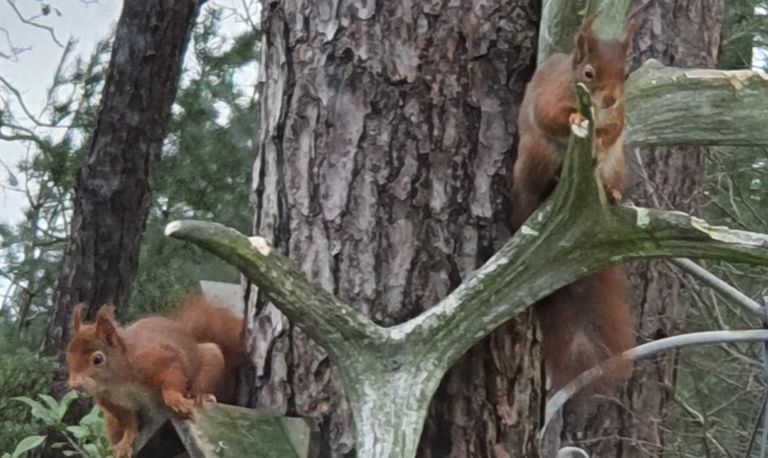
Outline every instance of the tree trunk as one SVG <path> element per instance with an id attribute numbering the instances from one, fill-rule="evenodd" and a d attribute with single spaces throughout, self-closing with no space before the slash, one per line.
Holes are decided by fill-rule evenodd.
<path id="1" fill-rule="evenodd" d="M 652 360 L 639 362 L 633 376 L 616 399 L 580 406 L 576 404 L 565 408 L 562 439 L 564 444 L 576 444 L 582 446 L 594 456 L 631 457 L 661 455 L 663 450 L 663 422 L 667 406 L 674 392 L 677 355 L 672 351 Z M 665 64 L 683 67 L 715 67 L 724 8 L 724 0 L 700 0 L 694 1 L 674 0 L 658 1 L 635 0 L 628 9 L 638 22 L 631 62 L 633 69 L 649 58 L 654 58 Z M 641 151 L 628 151 L 631 181 L 627 190 L 627 201 L 642 206 L 696 212 L 697 195 L 702 183 L 704 168 L 704 157 L 702 149 L 682 148 L 655 148 Z M 682 286 L 679 273 L 661 260 L 633 263 L 629 271 L 632 288 L 631 301 L 633 305 L 638 344 L 682 332 L 686 302 L 680 299 Z"/>
<path id="2" fill-rule="evenodd" d="M 322 2 L 301 0 L 266 2 L 263 56 L 264 73 L 262 138 L 254 168 L 255 233 L 262 236 L 295 261 L 309 278 L 385 326 L 400 323 L 436 303 L 493 253 L 509 235 L 505 227 L 504 162 L 513 158 L 517 110 L 535 59 L 537 1 L 529 0 L 452 1 Z M 501 456 L 506 443 L 532 450 L 539 413 L 539 360 L 529 314 L 477 345 L 446 377 L 436 397 L 421 443 L 421 456 Z M 256 373 L 248 403 L 321 419 L 321 457 L 354 456 L 354 428 L 338 374 L 316 347 L 258 294 L 251 294 L 253 336 L 249 346 Z"/>
<path id="3" fill-rule="evenodd" d="M 164 134 L 175 95 L 183 57 L 201 1 L 130 0 L 125 2 L 117 28 L 108 72 L 104 86 L 100 110 L 89 150 L 76 176 L 74 204 L 69 244 L 64 257 L 51 322 L 45 337 L 44 352 L 48 355 L 60 355 L 69 338 L 69 317 L 75 304 L 82 302 L 89 306 L 88 316 L 105 303 L 115 304 L 118 316 L 123 316 L 127 306 L 138 261 L 139 245 L 149 206 L 151 170 L 160 157 Z"/>

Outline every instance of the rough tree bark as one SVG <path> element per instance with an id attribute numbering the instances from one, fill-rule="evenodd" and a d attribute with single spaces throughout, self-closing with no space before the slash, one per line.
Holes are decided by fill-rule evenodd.
<path id="1" fill-rule="evenodd" d="M 149 202 L 151 170 L 160 157 L 163 139 L 178 81 L 182 59 L 202 1 L 126 0 L 118 23 L 111 58 L 102 96 L 101 107 L 88 154 L 84 159 L 76 176 L 74 203 L 69 245 L 66 251 L 55 297 L 53 316 L 45 337 L 44 352 L 49 355 L 60 354 L 69 338 L 68 322 L 73 306 L 82 301 L 89 305 L 89 318 L 95 309 L 105 303 L 114 303 L 119 316 L 123 315 L 128 303 L 133 279 L 137 267 L 140 238 L 143 231 Z"/>
<path id="2" fill-rule="evenodd" d="M 595 456 L 635 457 L 642 456 L 659 456 L 663 448 L 663 421 L 667 405 L 674 393 L 676 352 L 671 352 L 638 364 L 632 378 L 617 398 L 596 405 L 592 402 L 586 411 L 575 405 L 564 410 L 563 443 L 581 445 Z M 634 0 L 629 7 L 630 16 L 638 21 L 630 69 L 634 69 L 646 60 L 653 57 L 667 66 L 707 68 L 716 65 L 724 7 L 724 0 L 666 0 L 662 1 Z M 627 150 L 630 167 L 630 182 L 626 200 L 641 206 L 695 212 L 697 205 L 696 198 L 702 182 L 704 169 L 704 157 L 702 149 L 682 148 L 656 148 L 639 151 Z M 662 261 L 643 261 L 632 264 L 629 271 L 638 344 L 682 332 L 686 303 L 681 298 L 680 273 Z"/>
<path id="3" fill-rule="evenodd" d="M 504 225 L 504 161 L 513 157 L 517 110 L 535 59 L 537 9 L 535 0 L 454 1 L 320 2 L 301 0 L 292 2 L 270 1 L 265 6 L 263 61 L 265 73 L 262 138 L 254 168 L 255 231 L 297 262 L 308 277 L 385 326 L 404 321 L 439 301 L 509 237 Z M 470 351 L 446 378 L 435 399 L 422 439 L 422 456 L 489 456 L 513 441 L 518 452 L 533 445 L 539 406 L 538 354 L 528 313 Z M 255 293 L 251 295 L 252 358 L 256 371 L 249 404 L 321 418 L 322 456 L 354 456 L 353 427 L 335 368 L 300 331 Z"/>

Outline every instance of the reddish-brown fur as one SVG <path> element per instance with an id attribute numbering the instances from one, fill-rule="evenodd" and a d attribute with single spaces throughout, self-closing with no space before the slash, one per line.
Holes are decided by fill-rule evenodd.
<path id="1" fill-rule="evenodd" d="M 623 40 L 598 39 L 592 32 L 594 16 L 587 19 L 577 33 L 572 54 L 553 54 L 538 68 L 526 89 L 518 121 L 520 138 L 517 159 L 514 165 L 512 192 L 513 211 L 510 215 L 510 227 L 515 232 L 549 195 L 556 185 L 571 124 L 581 121 L 575 106 L 575 83 L 582 82 L 589 88 L 595 108 L 596 136 L 596 166 L 608 196 L 614 202 L 620 201 L 624 177 L 624 159 L 621 141 L 624 123 L 623 88 L 625 79 L 624 64 L 634 27 L 631 23 Z M 546 373 L 553 391 L 563 387 L 572 378 L 610 356 L 630 348 L 633 343 L 632 321 L 625 293 L 625 275 L 622 267 L 616 265 L 557 291 L 537 304 L 535 309 L 542 331 L 542 349 Z M 598 386 L 593 387 L 605 392 L 627 376 L 632 366 L 627 362 L 614 365 Z"/>
<path id="2" fill-rule="evenodd" d="M 74 309 L 71 323 L 73 334 L 66 353 L 70 387 L 91 395 L 104 413 L 106 429 L 117 458 L 131 457 L 132 443 L 138 433 L 137 412 L 144 409 L 154 409 L 162 405 L 183 418 L 191 418 L 195 405 L 208 400 L 229 400 L 233 399 L 234 375 L 244 358 L 240 349 L 242 321 L 229 311 L 211 304 L 200 296 L 188 297 L 174 319 L 155 316 L 143 318 L 126 327 L 120 327 L 114 318 L 113 307 L 108 305 L 100 308 L 92 325 L 82 322 L 82 304 Z"/>
<path id="3" fill-rule="evenodd" d="M 198 342 L 213 342 L 219 347 L 224 357 L 226 376 L 223 381 L 225 385 L 220 387 L 216 398 L 221 402 L 230 403 L 234 401 L 236 376 L 237 371 L 245 361 L 245 351 L 242 338 L 243 322 L 233 314 L 219 307 L 213 305 L 201 295 L 186 296 L 182 301 L 184 305 L 173 315 L 173 319 L 181 324 L 188 333 Z"/>
<path id="4" fill-rule="evenodd" d="M 559 389 L 581 373 L 610 357 L 633 346 L 632 320 L 625 294 L 625 274 L 621 266 L 613 266 L 561 289 L 539 302 L 534 308 L 542 333 L 542 352 L 544 356 L 546 374 L 553 391 Z M 628 375 L 631 368 L 629 361 L 623 360 L 614 366 L 592 387 L 593 391 L 607 393 Z"/>

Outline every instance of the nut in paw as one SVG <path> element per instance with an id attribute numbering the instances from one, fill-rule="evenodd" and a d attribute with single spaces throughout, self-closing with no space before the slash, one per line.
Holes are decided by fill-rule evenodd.
<path id="1" fill-rule="evenodd" d="M 581 138 L 585 138 L 589 133 L 589 121 L 582 117 L 580 113 L 576 112 L 571 114 L 569 118 L 569 123 L 573 134 Z"/>

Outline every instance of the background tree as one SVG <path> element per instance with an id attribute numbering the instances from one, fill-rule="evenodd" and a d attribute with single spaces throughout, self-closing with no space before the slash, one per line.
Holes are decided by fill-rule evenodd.
<path id="1" fill-rule="evenodd" d="M 110 64 L 105 80 L 100 111 L 89 149 L 76 176 L 70 239 L 55 294 L 55 304 L 44 344 L 44 353 L 54 355 L 62 350 L 68 338 L 68 320 L 75 303 L 83 302 L 94 308 L 106 303 L 113 303 L 119 316 L 125 314 L 138 261 L 139 245 L 149 205 L 151 172 L 159 158 L 165 131 L 180 72 L 181 62 L 199 6 L 196 0 L 168 4 L 154 0 L 126 2 L 117 26 Z M 157 23 L 167 24 L 167 27 L 155 27 Z"/>
<path id="2" fill-rule="evenodd" d="M 453 2 L 410 2 L 397 0 L 376 5 L 352 4 L 331 16 L 317 2 L 268 2 L 265 8 L 263 60 L 266 82 L 263 91 L 263 133 L 253 172 L 256 215 L 253 229 L 297 262 L 308 277 L 385 326 L 404 321 L 436 303 L 486 260 L 510 236 L 505 226 L 504 163 L 513 158 L 517 111 L 526 83 L 534 68 L 537 9 L 533 1 Z M 536 430 L 527 419 L 538 414 L 540 399 L 538 356 L 530 315 L 526 313 L 470 351 L 447 377 L 435 398 L 422 443 L 422 456 L 488 456 L 512 443 L 522 456 L 531 450 Z M 353 456 L 353 425 L 334 369 L 316 347 L 259 295 L 253 293 L 252 356 L 256 370 L 250 404 L 292 414 L 321 417 L 322 456 Z"/>

